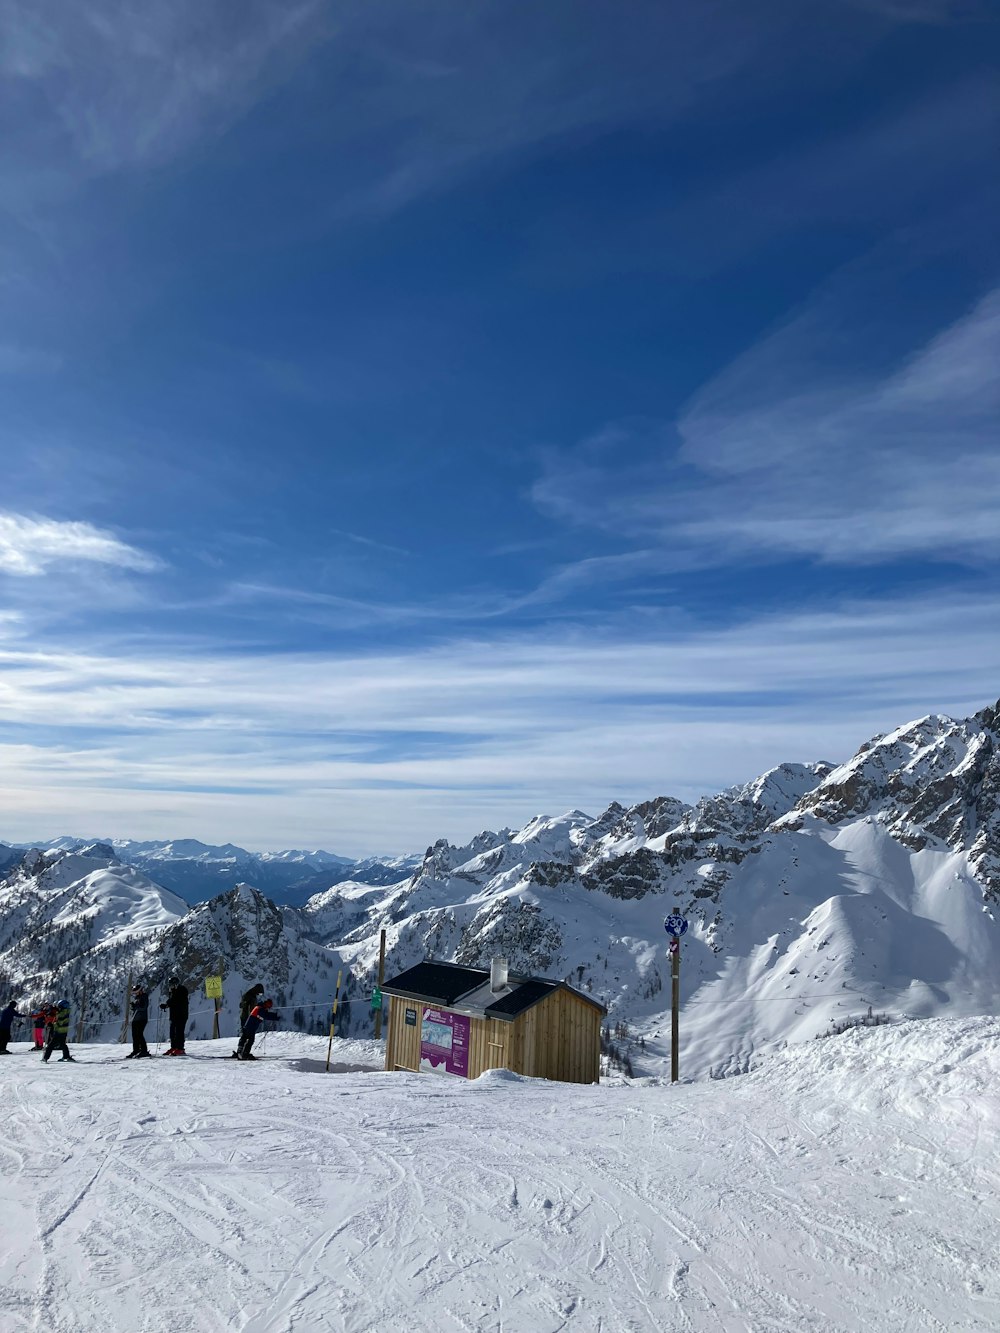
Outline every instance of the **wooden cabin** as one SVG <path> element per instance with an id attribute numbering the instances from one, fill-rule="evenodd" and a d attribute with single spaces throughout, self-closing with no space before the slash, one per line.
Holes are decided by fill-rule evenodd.
<path id="1" fill-rule="evenodd" d="M 523 1075 L 586 1084 L 599 1082 L 601 1025 L 607 1011 L 601 1004 L 562 981 L 508 974 L 505 961 L 497 959 L 489 970 L 427 959 L 383 983 L 382 992 L 389 1000 L 385 1069 L 435 1072 L 473 1079 L 492 1067 Z"/>

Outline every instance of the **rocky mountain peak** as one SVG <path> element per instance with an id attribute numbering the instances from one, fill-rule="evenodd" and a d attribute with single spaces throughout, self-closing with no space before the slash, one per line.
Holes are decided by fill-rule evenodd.
<path id="1" fill-rule="evenodd" d="M 862 815 L 877 819 L 904 845 L 918 851 L 932 842 L 973 853 L 974 867 L 992 893 L 1000 892 L 995 844 L 1000 825 L 998 736 L 994 729 L 996 709 L 986 709 L 968 719 L 958 720 L 940 715 L 926 716 L 863 745 L 851 760 L 832 771 L 818 786 L 804 795 L 796 807 L 834 825 Z"/>
<path id="2" fill-rule="evenodd" d="M 627 807 L 614 802 L 595 820 L 577 809 L 554 817 L 538 815 L 519 830 L 483 831 L 462 847 L 439 838 L 411 877 L 390 884 L 328 879 L 303 908 L 276 905 L 255 878 L 268 867 L 258 858 L 237 885 L 190 910 L 137 869 L 115 862 L 105 841 L 26 853 L 0 884 L 0 973 L 35 998 L 52 985 L 89 985 L 91 1012 L 112 1022 L 130 970 L 156 983 L 175 971 L 195 988 L 221 967 L 227 998 L 259 979 L 314 1032 L 342 969 L 348 998 L 368 993 L 377 966 L 379 930 L 387 929 L 389 974 L 428 955 L 481 964 L 502 953 L 515 971 L 563 977 L 606 1003 L 616 1021 L 641 1024 L 653 1043 L 664 1024 L 664 914 L 677 908 L 688 918 L 682 993 L 692 1004 L 687 1052 L 697 1068 L 736 1071 L 759 1042 L 809 1036 L 863 997 L 909 1013 L 945 1012 L 952 1001 L 1000 1010 L 1000 934 L 988 900 L 1000 894 L 1000 704 L 963 721 L 932 714 L 868 741 L 844 765 L 788 763 L 691 805 L 665 795 Z M 368 1009 L 347 1004 L 341 1021 L 364 1028 Z"/>
<path id="3" fill-rule="evenodd" d="M 986 707 L 975 714 L 974 718 L 982 727 L 995 733 L 1000 733 L 1000 699 L 996 704 Z"/>

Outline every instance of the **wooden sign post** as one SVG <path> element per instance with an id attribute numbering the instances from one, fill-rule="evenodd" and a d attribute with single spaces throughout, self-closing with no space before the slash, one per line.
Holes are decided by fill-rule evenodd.
<path id="1" fill-rule="evenodd" d="M 338 971 L 335 999 L 334 997 L 331 1019 L 326 1066 L 326 1072 L 329 1072 L 332 1048 L 332 1043 L 334 1035 L 341 983 L 343 973 L 342 969 Z"/>
<path id="2" fill-rule="evenodd" d="M 374 1035 L 376 1040 L 380 1040 L 382 1035 L 383 1016 L 382 1003 L 382 987 L 384 979 L 385 952 L 386 946 L 386 930 L 382 929 L 380 933 L 380 948 L 377 987 L 379 1004 L 375 1011 L 375 1030 Z"/>
<path id="3" fill-rule="evenodd" d="M 222 1006 L 223 1001 L 221 984 L 216 988 L 217 992 L 212 995 L 214 1002 L 213 1027 L 212 1035 L 213 1039 L 218 1039 L 220 1035 L 219 1026 L 219 1016 Z M 223 967 L 223 960 L 220 955 L 218 962 L 217 975 L 221 983 Z"/>
<path id="4" fill-rule="evenodd" d="M 672 998 L 671 1025 L 671 1083 L 679 1081 L 679 1020 L 680 998 L 680 939 L 688 928 L 688 921 L 676 911 L 667 917 L 664 924 L 670 939 L 668 950 L 671 960 Z"/>
<path id="5" fill-rule="evenodd" d="M 673 939 L 670 944 L 672 992 L 671 1031 L 671 1083 L 679 1081 L 679 1019 L 680 997 L 680 939 Z"/>

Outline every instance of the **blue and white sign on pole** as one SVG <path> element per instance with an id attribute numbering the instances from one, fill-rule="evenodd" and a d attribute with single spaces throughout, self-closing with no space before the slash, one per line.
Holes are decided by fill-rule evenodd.
<path id="1" fill-rule="evenodd" d="M 688 922 L 683 916 L 675 912 L 667 916 L 664 923 L 666 932 L 671 936 L 668 948 L 671 964 L 672 997 L 671 1012 L 671 1082 L 677 1082 L 679 1078 L 679 1019 L 680 997 L 680 939 L 688 930 Z"/>

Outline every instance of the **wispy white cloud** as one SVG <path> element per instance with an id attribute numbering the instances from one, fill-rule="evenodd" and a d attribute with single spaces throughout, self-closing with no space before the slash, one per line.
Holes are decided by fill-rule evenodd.
<path id="1" fill-rule="evenodd" d="M 995 368 L 1000 362 L 1000 289 L 987 293 L 974 308 L 899 365 L 878 375 L 823 362 L 823 345 L 840 331 L 818 326 L 809 311 L 754 348 L 698 394 L 673 428 L 627 425 L 617 434 L 607 432 L 575 453 L 551 453 L 533 493 L 538 505 L 564 519 L 661 541 L 665 568 L 719 564 L 744 556 L 766 559 L 805 556 L 837 564 L 875 563 L 907 556 L 979 562 L 1000 555 L 1000 395 Z M 622 463 L 621 453 L 639 454 L 639 464 Z"/>
<path id="2" fill-rule="evenodd" d="M 339 537 L 358 545 L 393 555 L 404 556 L 411 556 L 413 552 L 402 547 L 374 539 L 365 535 L 337 528 L 330 528 L 331 535 Z"/>
<path id="3" fill-rule="evenodd" d="M 0 512 L 0 571 L 21 576 L 42 575 L 55 566 L 101 565 L 142 572 L 147 572 L 160 568 L 162 563 L 159 559 L 124 542 L 112 534 L 85 522 L 56 520 Z"/>
<path id="4" fill-rule="evenodd" d="M 45 202 L 80 176 L 164 163 L 229 127 L 318 48 L 325 63 L 324 137 L 336 211 L 347 214 L 390 211 L 457 178 L 566 135 L 606 131 L 639 119 L 667 120 L 734 90 L 729 80 L 763 84 L 781 67 L 810 58 L 801 34 L 835 30 L 844 18 L 814 5 L 801 17 L 771 9 L 750 14 L 735 0 L 668 0 L 631 9 L 626 22 L 604 3 L 580 0 L 571 9 L 510 5 L 498 0 L 457 7 L 426 0 L 292 0 L 277 6 L 264 0 L 213 6 L 182 0 L 161 8 L 128 0 L 105 0 L 101 5 L 68 6 L 53 0 L 0 0 L 4 38 L 0 62 L 10 93 L 8 166 L 23 195 Z M 865 47 L 864 23 L 858 22 L 851 56 Z"/>
<path id="5" fill-rule="evenodd" d="M 50 1 L 1 0 L 0 15 L 4 31 L 0 68 L 7 82 L 8 168 L 35 186 L 40 198 L 56 193 L 78 175 L 161 163 L 205 135 L 222 129 L 260 94 L 288 56 L 296 54 L 323 7 L 318 0 L 293 0 L 278 7 L 250 0 L 235 9 L 228 6 L 207 7 L 184 0 L 166 7 L 153 7 L 130 0 L 108 0 L 100 5 L 68 6 Z"/>
<path id="6" fill-rule="evenodd" d="M 119 827 L 127 810 L 135 833 L 182 829 L 218 838 L 220 828 L 254 845 L 285 841 L 293 825 L 306 840 L 358 851 L 419 846 L 442 834 L 465 838 L 481 824 L 514 822 L 533 813 L 669 792 L 689 797 L 753 775 L 785 759 L 843 758 L 870 734 L 929 711 L 970 712 L 995 698 L 1000 671 L 996 599 L 956 597 L 834 606 L 822 612 L 762 618 L 725 629 L 673 625 L 657 639 L 569 632 L 454 640 L 433 648 L 352 654 L 132 654 L 34 649 L 20 642 L 0 650 L 0 709 L 8 790 L 0 824 L 9 836 L 37 836 L 56 808 L 64 819 L 88 807 L 91 828 Z"/>
<path id="7" fill-rule="evenodd" d="M 402 599 L 351 596 L 310 587 L 243 580 L 232 583 L 200 604 L 235 610 L 244 607 L 255 616 L 264 607 L 269 615 L 339 627 L 404 626 L 463 623 L 467 625 L 535 614 L 551 614 L 562 602 L 571 605 L 574 617 L 586 617 L 586 593 L 619 585 L 630 585 L 643 576 L 660 577 L 663 557 L 657 547 L 584 558 L 555 565 L 532 586 L 519 593 L 496 587 L 434 595 L 424 592 L 419 598 Z M 356 539 L 394 554 L 406 554 L 401 549 Z"/>

